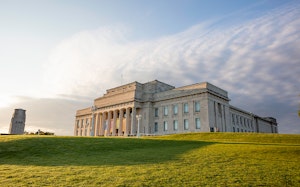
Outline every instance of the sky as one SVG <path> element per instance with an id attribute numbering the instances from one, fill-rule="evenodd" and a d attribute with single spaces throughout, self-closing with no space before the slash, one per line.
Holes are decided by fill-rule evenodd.
<path id="1" fill-rule="evenodd" d="M 58 0 L 0 0 L 0 133 L 7 133 L 12 115 L 16 107 L 26 109 L 26 131 L 33 132 L 39 130 L 53 132 L 57 135 L 73 135 L 76 110 L 92 106 L 94 99 L 103 95 L 108 89 L 136 81 L 143 83 L 154 80 L 158 80 L 177 87 L 202 82 L 209 82 L 228 91 L 231 105 L 261 116 L 271 116 L 276 118 L 279 125 L 279 134 L 300 134 L 300 120 L 298 113 L 300 104 L 300 1 L 288 0 L 226 0 Z"/>

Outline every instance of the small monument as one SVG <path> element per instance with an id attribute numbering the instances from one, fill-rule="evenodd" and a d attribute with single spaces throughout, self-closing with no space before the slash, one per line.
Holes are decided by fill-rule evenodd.
<path id="1" fill-rule="evenodd" d="M 25 125 L 26 113 L 25 115 L 26 110 L 20 109 L 15 109 L 14 113 L 12 117 L 9 130 L 9 134 L 24 134 Z"/>

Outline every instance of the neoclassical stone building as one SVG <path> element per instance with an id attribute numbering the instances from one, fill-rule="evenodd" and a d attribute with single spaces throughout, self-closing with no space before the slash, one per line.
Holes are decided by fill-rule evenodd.
<path id="1" fill-rule="evenodd" d="M 260 117 L 251 113 L 230 105 L 227 91 L 217 87 L 207 82 L 202 83 L 198 83 L 177 88 L 168 84 L 155 80 L 143 84 L 138 82 L 134 82 L 114 88 L 110 89 L 101 97 L 95 99 L 93 107 L 82 109 L 77 111 L 74 129 L 74 136 L 124 136 L 147 135 L 158 135 L 193 132 L 250 132 L 273 133 L 278 133 L 276 119 L 271 117 Z"/>

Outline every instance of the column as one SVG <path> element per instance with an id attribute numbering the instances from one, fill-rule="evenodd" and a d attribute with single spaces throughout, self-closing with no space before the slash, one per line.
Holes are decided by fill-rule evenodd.
<path id="1" fill-rule="evenodd" d="M 132 110 L 132 114 L 131 118 L 132 116 L 131 127 L 131 135 L 137 134 L 136 133 L 137 129 L 136 131 L 136 108 L 133 108 Z"/>
<path id="2" fill-rule="evenodd" d="M 94 136 L 98 136 L 99 134 L 99 126 L 100 124 L 99 123 L 100 113 L 96 113 L 95 116 L 94 123 L 95 127 L 94 131 L 95 130 L 94 132 Z"/>
<path id="3" fill-rule="evenodd" d="M 123 134 L 123 109 L 120 109 L 119 114 L 119 123 L 118 136 L 122 136 Z"/>
<path id="4" fill-rule="evenodd" d="M 124 135 L 127 136 L 130 134 L 130 108 L 126 108 L 126 119 L 125 130 Z"/>
<path id="5" fill-rule="evenodd" d="M 92 117 L 89 119 L 89 123 L 88 128 L 89 126 L 88 131 L 88 136 L 92 136 L 93 126 L 92 128 L 93 124 L 94 120 L 93 122 L 94 118 L 93 120 L 94 115 L 92 113 Z"/>
<path id="6" fill-rule="evenodd" d="M 79 132 L 79 136 L 82 136 L 82 119 L 79 119 L 79 129 L 80 127 Z"/>
<path id="7" fill-rule="evenodd" d="M 217 132 L 219 128 L 219 127 L 218 120 L 219 122 L 218 118 L 219 120 L 218 111 L 217 103 L 214 101 L 214 105 L 215 117 L 214 132 Z"/>
<path id="8" fill-rule="evenodd" d="M 105 124 L 106 114 L 107 113 L 103 112 L 101 118 L 100 134 L 101 135 L 105 135 Z"/>
<path id="9" fill-rule="evenodd" d="M 74 132 L 74 136 L 78 136 L 77 131 L 79 130 L 77 124 L 77 119 L 75 119 Z"/>
<path id="10" fill-rule="evenodd" d="M 116 129 L 117 115 L 117 110 L 114 110 L 113 113 L 113 119 L 112 132 L 112 136 L 115 136 L 116 134 Z"/>
<path id="11" fill-rule="evenodd" d="M 83 136 L 86 136 L 86 131 L 87 127 L 86 122 L 86 118 L 84 118 L 83 125 Z"/>
<path id="12" fill-rule="evenodd" d="M 107 125 L 106 136 L 110 136 L 110 132 L 111 126 L 110 128 L 111 124 L 111 119 L 112 115 L 111 117 L 112 113 L 111 111 L 108 112 Z"/>

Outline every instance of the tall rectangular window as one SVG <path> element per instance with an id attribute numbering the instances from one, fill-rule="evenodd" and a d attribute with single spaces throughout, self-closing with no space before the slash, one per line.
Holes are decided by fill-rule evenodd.
<path id="1" fill-rule="evenodd" d="M 173 114 L 176 115 L 178 114 L 178 105 L 176 104 L 174 105 L 173 106 Z"/>
<path id="2" fill-rule="evenodd" d="M 178 130 L 178 120 L 174 120 L 173 123 L 173 127 L 174 131 Z"/>
<path id="3" fill-rule="evenodd" d="M 184 130 L 188 130 L 189 126 L 188 119 L 184 119 Z"/>
<path id="4" fill-rule="evenodd" d="M 168 114 L 168 106 L 164 106 L 163 110 L 164 108 L 164 116 L 167 116 Z"/>
<path id="5" fill-rule="evenodd" d="M 158 108 L 155 108 L 155 112 L 153 113 L 155 113 L 155 117 L 158 117 Z"/>
<path id="6" fill-rule="evenodd" d="M 164 131 L 167 131 L 168 127 L 166 126 L 168 126 L 167 121 L 164 121 L 163 125 L 164 123 Z"/>
<path id="7" fill-rule="evenodd" d="M 233 132 L 235 132 L 235 127 L 233 127 Z"/>
<path id="8" fill-rule="evenodd" d="M 195 103 L 195 112 L 200 112 L 200 103 L 201 102 L 197 101 Z"/>
<path id="9" fill-rule="evenodd" d="M 218 108 L 219 116 L 222 116 L 222 107 L 220 103 L 218 103 Z"/>
<path id="10" fill-rule="evenodd" d="M 159 123 L 155 122 L 154 127 L 154 131 L 157 132 L 158 132 L 158 124 Z"/>
<path id="11" fill-rule="evenodd" d="M 184 103 L 184 113 L 188 113 L 189 112 L 188 107 L 188 103 Z"/>
<path id="12" fill-rule="evenodd" d="M 201 127 L 200 118 L 195 118 L 196 129 L 200 129 Z"/>

